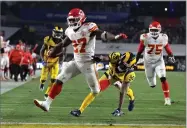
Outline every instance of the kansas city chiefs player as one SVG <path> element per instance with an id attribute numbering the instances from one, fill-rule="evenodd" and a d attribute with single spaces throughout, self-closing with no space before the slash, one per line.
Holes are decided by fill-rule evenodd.
<path id="1" fill-rule="evenodd" d="M 171 105 L 171 102 L 169 92 L 169 85 L 166 79 L 166 74 L 165 63 L 163 57 L 163 49 L 165 49 L 169 57 L 169 61 L 173 63 L 175 63 L 175 60 L 171 49 L 168 43 L 168 36 L 165 34 L 161 33 L 161 26 L 159 22 L 153 21 L 149 26 L 149 33 L 142 34 L 140 37 L 140 43 L 138 49 L 137 57 L 136 58 L 138 63 L 138 61 L 142 52 L 144 51 L 144 56 L 143 54 L 144 59 L 145 73 L 147 78 L 148 84 L 149 82 L 150 87 L 154 88 L 156 85 L 156 73 L 158 76 L 162 84 L 162 89 L 164 94 L 165 100 L 164 106 L 165 105 Z"/>
<path id="2" fill-rule="evenodd" d="M 85 22 L 86 18 L 85 14 L 82 10 L 78 8 L 73 8 L 69 13 L 67 18 L 67 22 L 69 26 L 66 30 L 65 32 L 66 38 L 60 43 L 56 46 L 50 54 L 51 57 L 54 57 L 58 55 L 63 47 L 67 47 L 71 43 L 74 49 L 74 60 L 68 62 L 68 63 L 64 64 L 61 70 L 61 72 L 57 77 L 57 79 L 54 85 L 51 89 L 47 98 L 46 101 L 40 101 L 36 99 L 34 101 L 35 105 L 39 107 L 45 111 L 49 111 L 50 105 L 55 98 L 61 91 L 63 84 L 67 81 L 81 73 L 83 73 L 88 84 L 91 90 L 91 92 L 85 99 L 82 104 L 80 108 L 70 112 L 74 116 L 80 116 L 80 115 L 84 110 L 95 98 L 100 91 L 100 88 L 97 75 L 96 66 L 95 62 L 93 60 L 95 49 L 96 36 L 100 37 L 104 40 L 114 40 L 126 38 L 128 37 L 124 34 L 120 34 L 116 36 L 105 31 L 100 30 L 96 24 L 92 22 Z M 82 86 L 80 85 L 74 85 L 77 86 Z"/>
<path id="3" fill-rule="evenodd" d="M 1 62 L 0 67 L 1 65 L 0 79 L 3 80 L 10 79 L 9 78 L 9 61 L 8 52 L 10 51 L 10 47 L 9 42 L 11 41 L 7 40 L 9 41 L 4 41 L 3 36 L 0 36 L 1 40 L 1 54 L 2 54 L 0 62 Z M 4 74 L 5 66 L 7 69 L 7 75 L 6 79 L 5 79 Z"/>

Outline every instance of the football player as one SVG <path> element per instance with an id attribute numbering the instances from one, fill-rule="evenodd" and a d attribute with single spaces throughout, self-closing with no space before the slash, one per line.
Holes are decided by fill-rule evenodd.
<path id="1" fill-rule="evenodd" d="M 1 58 L 0 63 L 1 61 L 0 66 L 1 66 L 0 75 L 0 79 L 2 80 L 6 80 L 10 79 L 9 64 L 9 56 L 8 55 L 10 51 L 10 47 L 9 42 L 11 41 L 7 40 L 9 41 L 4 41 L 4 40 L 3 36 L 0 36 L 1 40 L 1 44 L 0 42 L 1 46 Z M 5 69 L 6 68 L 7 68 L 7 73 L 6 74 L 7 74 L 5 78 L 5 72 L 4 73 Z"/>
<path id="2" fill-rule="evenodd" d="M 78 75 L 79 74 L 83 73 L 87 82 L 89 87 L 90 87 L 91 91 L 86 97 L 83 102 L 80 109 L 78 111 L 77 109 L 70 112 L 71 115 L 76 116 L 80 116 L 80 115 L 87 106 L 89 104 L 93 101 L 100 91 L 99 81 L 98 80 L 96 68 L 96 64 L 93 60 L 95 49 L 96 36 L 100 37 L 104 40 L 115 40 L 127 38 L 128 37 L 124 34 L 114 35 L 108 32 L 100 30 L 96 24 L 92 22 L 85 22 L 86 18 L 85 14 L 82 10 L 78 8 L 75 8 L 70 11 L 68 15 L 67 20 L 69 26 L 66 30 L 65 33 L 66 37 L 63 41 L 63 42 L 59 44 L 55 47 L 53 51 L 50 52 L 50 56 L 56 56 L 60 51 L 61 53 L 61 48 L 66 47 L 71 43 L 74 49 L 74 60 L 70 61 L 63 65 L 61 72 L 57 77 L 57 79 L 55 83 L 51 89 L 47 98 L 46 101 L 40 101 L 36 99 L 34 101 L 35 105 L 39 107 L 45 111 L 49 111 L 50 106 L 52 102 L 59 93 L 61 92 L 63 84 L 72 78 Z"/>
<path id="3" fill-rule="evenodd" d="M 134 54 L 130 52 L 124 52 L 126 53 L 122 54 L 119 52 L 111 52 L 108 57 L 101 57 L 103 58 L 94 57 L 94 58 L 96 61 L 105 60 L 109 61 L 109 68 L 102 76 L 99 80 L 100 84 L 100 88 L 102 92 L 103 91 L 111 85 L 114 84 L 114 86 L 118 88 L 120 90 L 119 105 L 117 109 L 111 114 L 115 116 L 120 116 L 124 113 L 121 110 L 122 108 L 124 96 L 124 94 L 127 94 L 129 97 L 129 101 L 128 110 L 131 111 L 133 110 L 134 106 L 134 102 L 135 98 L 132 89 L 129 88 L 130 84 L 135 78 L 134 67 L 133 69 L 135 62 L 136 64 L 136 58 Z"/>
<path id="4" fill-rule="evenodd" d="M 165 49 L 169 57 L 169 61 L 172 63 L 175 63 L 175 59 L 172 51 L 169 45 L 168 41 L 168 37 L 166 34 L 162 33 L 161 32 L 161 25 L 159 22 L 155 21 L 153 21 L 149 26 L 149 33 L 145 33 L 140 36 L 140 41 L 136 58 L 138 63 L 138 61 L 143 51 L 144 51 L 144 55 L 143 56 L 144 60 L 145 72 L 149 86 L 153 88 L 156 86 L 156 73 L 158 76 L 162 84 L 162 88 L 164 95 L 165 101 L 164 105 L 171 105 L 170 95 L 169 90 L 169 85 L 166 78 L 166 74 L 165 63 L 163 57 L 163 49 Z"/>
<path id="5" fill-rule="evenodd" d="M 40 81 L 40 85 L 39 87 L 43 92 L 44 88 L 44 84 L 47 79 L 48 75 L 49 73 L 51 78 L 51 79 L 47 89 L 45 93 L 45 97 L 47 97 L 50 89 L 55 81 L 56 78 L 59 72 L 59 57 L 48 57 L 48 55 L 49 51 L 55 47 L 58 43 L 62 42 L 63 38 L 63 28 L 56 25 L 52 31 L 52 36 L 46 36 L 44 39 L 44 43 L 40 51 L 40 55 L 42 60 L 43 66 L 41 72 Z"/>

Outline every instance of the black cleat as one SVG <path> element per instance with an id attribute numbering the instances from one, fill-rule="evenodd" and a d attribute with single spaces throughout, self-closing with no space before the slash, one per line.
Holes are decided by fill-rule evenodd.
<path id="1" fill-rule="evenodd" d="M 40 84 L 39 88 L 42 92 L 44 89 L 44 84 Z"/>
<path id="2" fill-rule="evenodd" d="M 134 109 L 134 100 L 129 100 L 128 110 L 131 111 Z"/>
<path id="3" fill-rule="evenodd" d="M 77 109 L 72 111 L 71 110 L 70 114 L 76 117 L 79 117 L 81 115 L 81 111 Z"/>

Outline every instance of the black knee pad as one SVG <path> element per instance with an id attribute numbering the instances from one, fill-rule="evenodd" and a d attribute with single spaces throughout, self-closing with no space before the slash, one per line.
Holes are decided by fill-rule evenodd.
<path id="1" fill-rule="evenodd" d="M 55 81 L 55 79 L 51 79 L 51 83 L 54 83 Z"/>
<path id="2" fill-rule="evenodd" d="M 166 81 L 166 77 L 162 77 L 160 78 L 161 82 L 165 82 Z"/>
<path id="3" fill-rule="evenodd" d="M 59 84 L 63 84 L 63 82 L 57 79 L 56 78 L 55 83 Z"/>
<path id="4" fill-rule="evenodd" d="M 46 80 L 41 80 L 42 85 L 44 83 L 45 83 Z"/>

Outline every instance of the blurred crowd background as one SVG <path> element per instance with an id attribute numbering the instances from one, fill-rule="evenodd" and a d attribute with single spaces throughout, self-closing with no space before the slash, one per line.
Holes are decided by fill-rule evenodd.
<path id="1" fill-rule="evenodd" d="M 103 1 L 97 2 L 82 2 L 84 1 L 76 2 L 68 1 L 64 2 L 60 1 L 60 2 L 55 1 L 47 2 L 38 1 L 36 2 L 27 2 L 5 1 L 1 1 L 1 29 L 2 34 L 6 40 L 10 40 L 10 45 L 15 46 L 20 39 L 24 42 L 25 46 L 34 47 L 35 44 L 39 44 L 35 52 L 39 55 L 39 51 L 43 43 L 43 38 L 48 35 L 51 35 L 52 28 L 56 25 L 60 25 L 65 29 L 67 28 L 66 19 L 69 10 L 76 7 L 80 8 L 84 11 L 87 16 L 87 21 L 91 21 L 97 23 L 100 28 L 115 34 L 124 33 L 128 34 L 128 39 L 115 42 L 102 42 L 105 43 L 111 43 L 115 46 L 116 43 L 124 43 L 128 48 L 128 44 L 138 44 L 139 40 L 140 34 L 148 32 L 148 27 L 151 21 L 155 20 L 160 22 L 162 26 L 162 32 L 168 35 L 170 44 L 184 45 L 185 47 L 186 41 L 186 3 L 177 1 L 157 2 L 138 2 L 140 1 L 110 2 Z M 178 54 L 176 66 L 179 71 L 185 71 L 186 65 L 185 55 Z M 71 58 L 72 54 L 67 54 L 67 60 Z M 167 58 L 166 61 L 167 64 Z"/>

